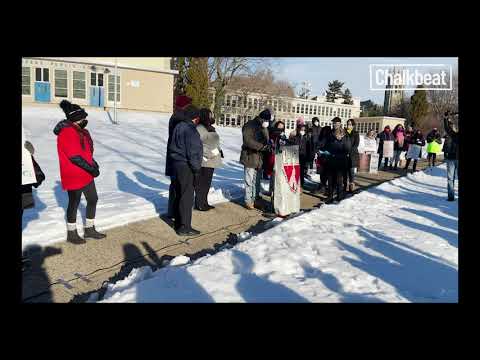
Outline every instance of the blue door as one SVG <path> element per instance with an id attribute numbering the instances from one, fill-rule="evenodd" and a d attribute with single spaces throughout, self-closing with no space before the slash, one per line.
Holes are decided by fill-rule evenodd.
<path id="1" fill-rule="evenodd" d="M 94 86 L 90 87 L 90 104 L 91 106 L 100 107 L 104 107 L 104 88 L 102 87 L 101 87 Z"/>
<path id="2" fill-rule="evenodd" d="M 35 101 L 40 102 L 50 102 L 50 83 L 48 82 L 35 82 Z"/>

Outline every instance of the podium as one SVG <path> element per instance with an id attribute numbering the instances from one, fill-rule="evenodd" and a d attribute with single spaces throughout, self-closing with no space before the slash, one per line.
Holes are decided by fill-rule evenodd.
<path id="1" fill-rule="evenodd" d="M 273 208 L 276 214 L 282 217 L 287 216 L 292 213 L 296 213 L 300 211 L 300 175 L 299 150 L 299 145 L 287 145 L 285 146 L 280 146 L 275 155 L 274 175 L 274 188 L 272 192 L 272 200 Z"/>

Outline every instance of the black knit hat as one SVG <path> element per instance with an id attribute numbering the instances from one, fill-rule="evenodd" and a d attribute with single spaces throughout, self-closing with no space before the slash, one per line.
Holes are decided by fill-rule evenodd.
<path id="1" fill-rule="evenodd" d="M 332 123 L 339 122 L 341 122 L 341 119 L 338 117 L 336 117 L 332 119 Z"/>
<path id="2" fill-rule="evenodd" d="M 59 105 L 61 107 L 65 114 L 68 121 L 74 122 L 80 120 L 85 119 L 88 115 L 83 108 L 76 104 L 73 104 L 66 100 L 62 100 Z"/>
<path id="3" fill-rule="evenodd" d="M 269 109 L 266 109 L 262 111 L 259 115 L 260 118 L 264 120 L 269 121 L 271 120 L 271 113 Z"/>
<path id="4" fill-rule="evenodd" d="M 192 105 L 188 105 L 186 109 L 185 110 L 185 114 L 189 120 L 192 120 L 200 117 L 200 111 L 196 106 Z"/>

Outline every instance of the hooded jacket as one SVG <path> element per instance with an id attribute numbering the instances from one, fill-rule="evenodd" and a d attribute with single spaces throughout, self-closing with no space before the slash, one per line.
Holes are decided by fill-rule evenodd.
<path id="1" fill-rule="evenodd" d="M 93 158 L 93 142 L 88 130 L 79 128 L 70 121 L 64 120 L 56 125 L 53 131 L 57 138 L 57 148 L 60 166 L 61 183 L 64 190 L 75 190 L 83 188 L 93 180 L 94 176 L 98 176 L 98 165 Z"/>
<path id="2" fill-rule="evenodd" d="M 176 109 L 172 115 L 169 121 L 169 131 L 167 143 L 167 150 L 165 166 L 165 176 L 173 176 L 172 159 L 171 160 L 169 149 L 174 128 L 182 121 L 186 120 L 187 118 L 185 110 L 181 109 Z"/>
<path id="3" fill-rule="evenodd" d="M 247 168 L 253 168 L 258 169 L 262 168 L 263 160 L 263 156 L 262 151 L 268 142 L 268 130 L 261 127 L 262 119 L 258 116 L 244 124 L 242 129 L 243 143 L 240 158 L 240 163 L 242 164 Z"/>
<path id="4" fill-rule="evenodd" d="M 184 163 L 189 166 L 193 173 L 199 172 L 202 166 L 203 150 L 203 145 L 195 125 L 186 115 L 185 118 L 174 126 L 168 147 L 168 151 L 171 161 L 171 167 L 172 175 L 175 175 L 175 165 L 178 163 Z"/>

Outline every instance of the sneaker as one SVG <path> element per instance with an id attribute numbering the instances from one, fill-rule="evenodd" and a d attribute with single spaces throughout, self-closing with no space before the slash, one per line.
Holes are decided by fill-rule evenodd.
<path id="1" fill-rule="evenodd" d="M 195 229 L 191 228 L 190 229 L 183 227 L 180 228 L 176 230 L 176 234 L 180 236 L 193 236 L 201 234 L 201 232 Z"/>
<path id="2" fill-rule="evenodd" d="M 210 205 L 207 205 L 207 209 L 212 210 L 210 209 L 215 209 L 215 207 Z"/>

